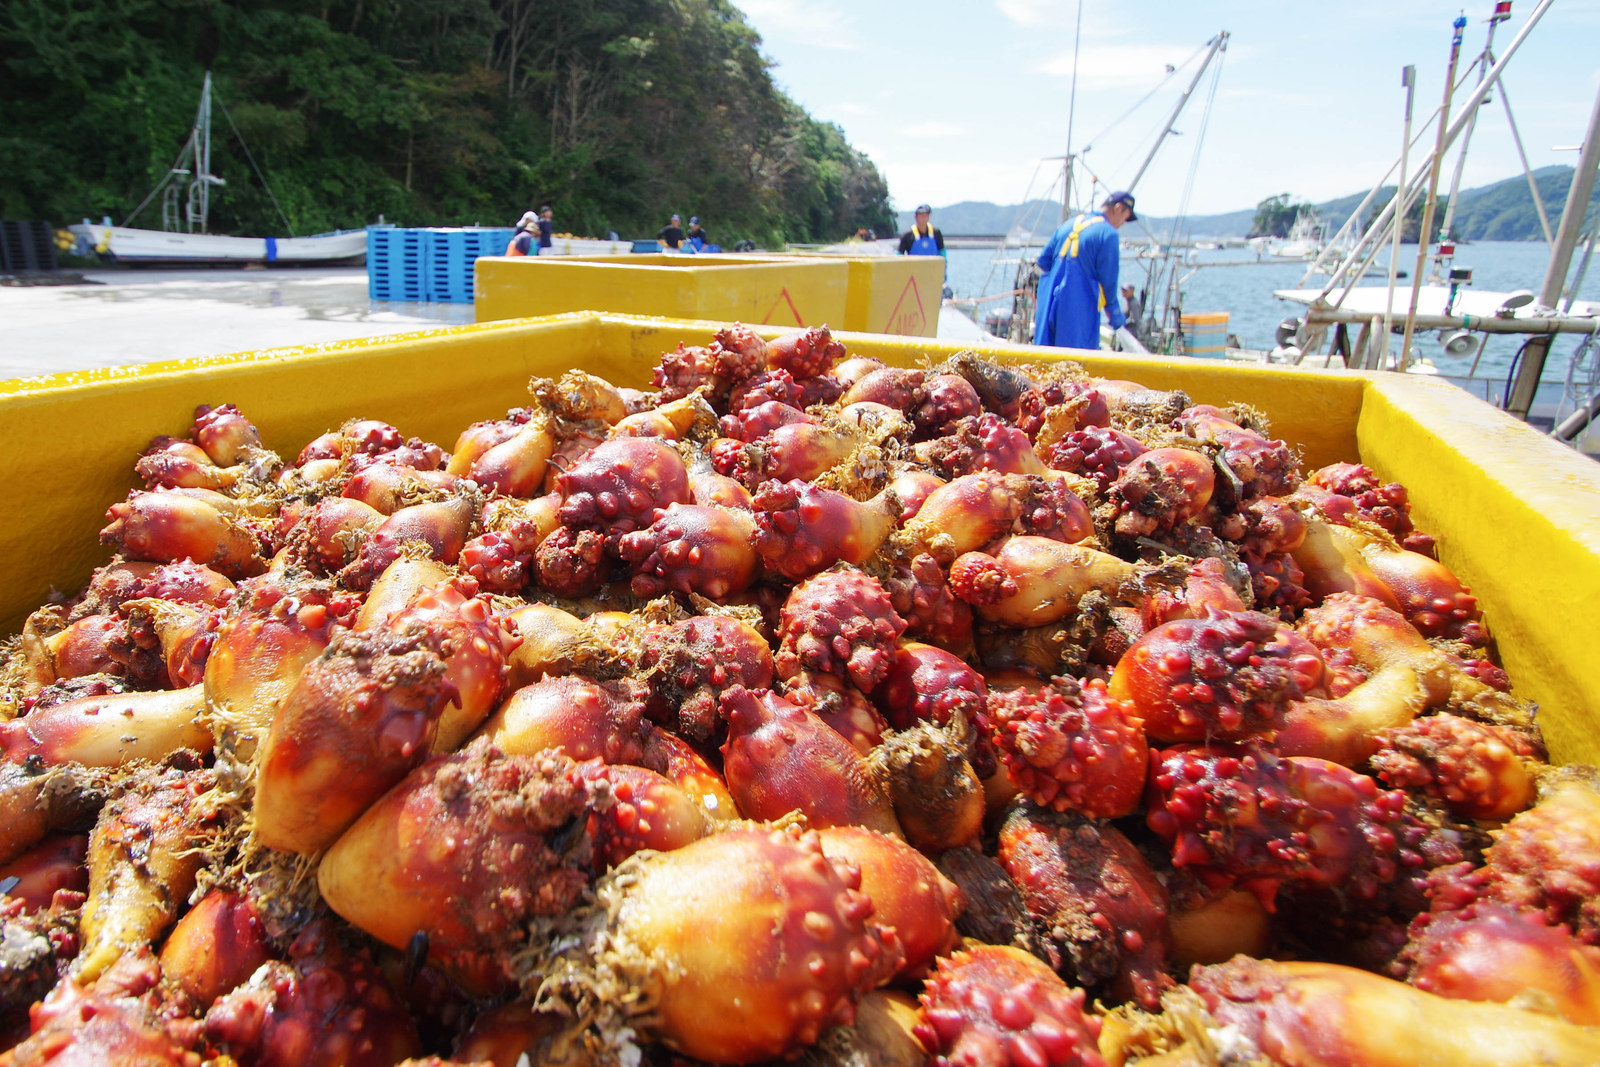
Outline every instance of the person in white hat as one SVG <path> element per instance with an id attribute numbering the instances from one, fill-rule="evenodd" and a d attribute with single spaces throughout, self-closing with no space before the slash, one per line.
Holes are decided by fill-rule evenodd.
<path id="1" fill-rule="evenodd" d="M 525 212 L 518 221 L 514 235 L 508 244 L 503 254 L 508 257 L 528 256 L 538 254 L 534 251 L 539 219 L 537 212 L 530 210 Z"/>

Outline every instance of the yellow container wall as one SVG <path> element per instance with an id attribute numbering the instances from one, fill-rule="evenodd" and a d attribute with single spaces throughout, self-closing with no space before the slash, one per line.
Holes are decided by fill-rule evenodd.
<path id="1" fill-rule="evenodd" d="M 625 385 L 646 388 L 659 355 L 679 342 L 708 343 L 714 323 L 582 313 L 529 321 L 484 324 L 398 337 L 0 383 L 0 550 L 7 562 L 0 584 L 0 629 L 11 634 L 54 588 L 74 592 L 111 553 L 96 540 L 107 507 L 136 485 L 132 464 L 153 435 L 187 433 L 197 404 L 235 403 L 261 428 L 267 445 L 291 460 L 310 439 L 352 417 L 378 418 L 449 448 L 467 425 L 526 402 L 528 379 L 579 367 Z M 1273 431 L 1300 451 L 1307 468 L 1357 458 L 1408 487 L 1418 525 L 1438 538 L 1440 558 L 1474 589 L 1518 695 L 1537 702 L 1555 759 L 1600 762 L 1600 687 L 1591 646 L 1600 616 L 1600 467 L 1442 382 L 1392 374 L 1297 370 L 998 346 L 981 353 L 1000 362 L 1074 358 L 1092 374 L 1186 392 L 1197 403 L 1247 402 L 1271 418 Z M 937 341 L 842 333 L 849 351 L 905 366 L 940 360 L 965 347 Z"/>
<path id="2" fill-rule="evenodd" d="M 945 261 L 941 256 L 893 256 L 854 257 L 849 259 L 849 289 L 846 315 L 840 326 L 845 330 L 868 333 L 931 337 L 936 335 L 943 290 Z"/>
<path id="3" fill-rule="evenodd" d="M 627 256 L 480 258 L 475 265 L 475 306 L 478 323 L 583 310 L 604 311 L 786 327 L 838 324 L 846 319 L 849 272 L 846 262 L 812 258 L 721 255 L 644 254 Z"/>

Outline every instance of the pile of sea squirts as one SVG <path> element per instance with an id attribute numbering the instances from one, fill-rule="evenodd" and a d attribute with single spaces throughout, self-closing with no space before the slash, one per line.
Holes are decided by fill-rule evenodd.
<path id="1" fill-rule="evenodd" d="M 649 394 L 578 373 L 531 383 L 529 405 L 465 429 L 450 451 L 368 418 L 328 431 L 286 463 L 234 405 L 202 406 L 183 437 L 156 437 L 135 466 L 148 487 L 111 506 L 102 537 L 115 553 L 77 595 L 41 607 L 5 649 L 0 736 L 0 1063 L 470 1064 L 824 1063 L 977 1065 L 1600 1062 L 1600 798 L 1591 769 L 1549 767 L 1531 709 L 1511 692 L 1474 599 L 1411 522 L 1405 489 L 1352 462 L 1307 473 L 1257 412 L 1086 375 L 1072 363 L 1001 367 L 969 353 L 916 369 L 852 357 L 821 327 L 767 341 L 738 325 L 661 356 Z"/>

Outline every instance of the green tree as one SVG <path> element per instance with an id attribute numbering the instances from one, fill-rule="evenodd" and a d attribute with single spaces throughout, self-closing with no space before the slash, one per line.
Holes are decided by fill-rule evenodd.
<path id="1" fill-rule="evenodd" d="M 1312 208 L 1310 204 L 1292 202 L 1291 194 L 1284 193 L 1262 200 L 1258 204 L 1248 237 L 1268 236 L 1281 238 L 1287 236 L 1301 208 Z"/>
<path id="2" fill-rule="evenodd" d="M 863 226 L 891 227 L 886 183 L 836 126 L 816 122 L 776 87 L 758 35 L 727 0 L 227 0 L 7 0 L 0 17 L 0 215 L 61 221 L 109 215 L 120 223 L 167 173 L 190 128 L 203 74 L 212 71 L 215 101 L 213 170 L 228 183 L 213 200 L 212 229 L 245 235 L 283 232 L 280 210 L 297 233 L 364 225 L 381 215 L 404 225 L 506 223 L 531 206 L 552 202 L 564 230 L 652 235 L 669 213 L 700 214 L 720 242 L 838 239 Z M 156 208 L 146 207 L 135 223 L 157 226 Z"/>
<path id="3" fill-rule="evenodd" d="M 1401 239 L 1403 243 L 1417 243 L 1422 226 L 1422 220 L 1425 208 L 1425 194 L 1418 196 L 1409 206 L 1401 226 Z M 1438 242 L 1449 199 L 1446 195 L 1438 195 L 1431 230 L 1430 243 Z M 1379 206 L 1380 211 L 1389 206 L 1394 200 L 1395 192 L 1393 187 L 1387 187 L 1383 192 L 1388 194 Z M 1460 234 L 1462 218 L 1458 215 L 1454 229 Z"/>

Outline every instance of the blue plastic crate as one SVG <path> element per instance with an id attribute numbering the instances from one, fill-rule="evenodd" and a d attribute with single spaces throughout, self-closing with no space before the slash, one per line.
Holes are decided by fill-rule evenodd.
<path id="1" fill-rule="evenodd" d="M 415 302 L 426 300 L 425 258 L 427 239 L 423 231 L 393 228 L 373 228 L 368 230 L 368 250 L 369 298 L 376 300 Z"/>
<path id="2" fill-rule="evenodd" d="M 513 228 L 488 228 L 474 231 L 477 243 L 477 256 L 498 256 L 503 254 L 515 233 Z"/>
<path id="3" fill-rule="evenodd" d="M 479 255 L 502 255 L 514 232 L 509 228 L 475 228 L 369 229 L 368 249 L 369 295 L 371 299 L 415 302 L 426 301 L 468 303 L 474 300 L 474 264 Z"/>
<path id="4" fill-rule="evenodd" d="M 426 299 L 441 302 L 471 302 L 473 265 L 479 253 L 478 231 L 463 229 L 433 229 L 426 232 L 425 251 Z"/>

